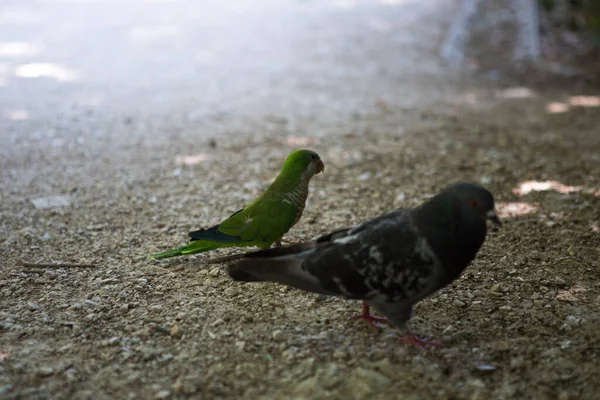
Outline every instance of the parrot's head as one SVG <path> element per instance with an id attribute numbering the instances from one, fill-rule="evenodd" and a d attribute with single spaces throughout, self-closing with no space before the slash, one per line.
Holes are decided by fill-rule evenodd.
<path id="1" fill-rule="evenodd" d="M 316 174 L 324 171 L 324 164 L 319 155 L 315 151 L 303 149 L 295 151 L 289 155 L 284 164 L 282 171 L 295 171 L 302 174 L 305 177 L 309 179 Z"/>

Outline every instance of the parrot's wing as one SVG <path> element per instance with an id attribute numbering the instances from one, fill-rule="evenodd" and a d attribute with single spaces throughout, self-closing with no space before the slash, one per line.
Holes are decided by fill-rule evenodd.
<path id="1" fill-rule="evenodd" d="M 258 243 L 268 243 L 268 245 L 277 240 L 291 228 L 295 221 L 297 216 L 297 208 L 293 205 L 278 199 L 261 199 L 262 201 L 254 203 L 239 212 L 234 214 L 220 224 L 218 231 L 229 236 L 233 236 L 244 242 L 249 241 L 254 241 Z"/>

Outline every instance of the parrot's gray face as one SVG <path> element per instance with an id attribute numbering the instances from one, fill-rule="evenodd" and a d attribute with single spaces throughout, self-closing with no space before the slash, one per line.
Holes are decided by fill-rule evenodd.
<path id="1" fill-rule="evenodd" d="M 324 171 L 324 164 L 320 158 L 319 159 L 318 155 L 314 155 L 311 161 L 306 169 L 302 175 L 302 180 L 307 183 L 308 183 L 313 176 L 319 173 Z"/>
<path id="2" fill-rule="evenodd" d="M 317 154 L 316 158 L 314 155 L 309 166 L 310 176 L 311 177 L 321 172 L 324 172 L 324 164 Z"/>

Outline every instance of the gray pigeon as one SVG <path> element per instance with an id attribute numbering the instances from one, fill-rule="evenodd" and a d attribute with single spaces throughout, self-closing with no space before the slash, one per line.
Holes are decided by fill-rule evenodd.
<path id="1" fill-rule="evenodd" d="M 444 287 L 456 279 L 475 257 L 485 239 L 488 219 L 500 226 L 500 221 L 495 212 L 493 195 L 487 190 L 476 183 L 460 182 L 448 186 L 438 194 L 416 208 L 395 211 L 371 220 L 353 228 L 335 231 L 314 241 L 281 248 L 268 249 L 246 254 L 243 259 L 228 267 L 228 274 L 236 281 L 269 281 L 283 284 L 306 291 L 363 300 L 363 314 L 359 317 L 372 323 L 386 321 L 399 328 L 405 328 L 405 324 L 410 318 L 414 304 Z M 421 347 L 425 344 L 442 346 L 437 342 L 418 338 L 407 330 L 407 335 L 397 339 Z M 373 307 L 388 319 L 377 318 L 370 315 L 369 306 Z"/>

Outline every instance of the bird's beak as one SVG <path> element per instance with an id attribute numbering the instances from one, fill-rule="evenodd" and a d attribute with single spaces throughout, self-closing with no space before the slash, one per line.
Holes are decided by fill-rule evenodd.
<path id="1" fill-rule="evenodd" d="M 324 168 L 324 164 L 321 159 L 317 160 L 317 173 L 323 172 L 324 174 L 325 166 Z"/>
<path id="2" fill-rule="evenodd" d="M 495 209 L 491 209 L 493 210 L 488 211 L 486 215 L 487 219 L 491 221 L 497 226 L 499 227 L 503 225 L 502 224 L 496 213 Z"/>

